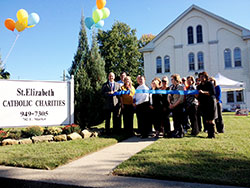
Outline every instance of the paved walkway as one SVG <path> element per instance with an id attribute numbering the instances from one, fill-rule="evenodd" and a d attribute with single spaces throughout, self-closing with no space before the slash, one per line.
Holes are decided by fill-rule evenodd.
<path id="1" fill-rule="evenodd" d="M 169 181 L 157 180 L 143 178 L 121 177 L 111 175 L 112 170 L 123 161 L 126 160 L 141 150 L 154 142 L 155 138 L 145 139 L 141 139 L 136 137 L 132 137 L 124 141 L 96 152 L 83 157 L 70 163 L 53 170 L 42 170 L 23 168 L 0 166 L 0 178 L 1 188 L 3 184 L 9 187 L 29 187 L 44 188 L 51 187 L 49 188 L 63 187 L 98 187 L 121 188 L 141 187 L 160 188 L 232 188 L 232 186 L 222 186 L 202 184 Z"/>

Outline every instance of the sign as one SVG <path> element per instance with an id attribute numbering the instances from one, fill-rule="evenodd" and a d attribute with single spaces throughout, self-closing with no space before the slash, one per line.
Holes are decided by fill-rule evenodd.
<path id="1" fill-rule="evenodd" d="M 19 127 L 36 125 L 43 126 L 52 126 L 64 124 L 69 124 L 73 123 L 74 119 L 74 82 L 72 77 L 70 81 L 57 82 L 53 81 L 30 81 L 8 80 L 0 80 L 0 128 L 9 127 Z"/>

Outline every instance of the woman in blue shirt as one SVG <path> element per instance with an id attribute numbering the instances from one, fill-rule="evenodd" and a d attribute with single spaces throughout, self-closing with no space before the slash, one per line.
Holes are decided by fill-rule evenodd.
<path id="1" fill-rule="evenodd" d="M 215 95 L 217 103 L 217 111 L 218 117 L 219 118 L 215 119 L 216 127 L 218 133 L 224 133 L 224 124 L 222 116 L 222 108 L 221 93 L 221 88 L 220 86 L 216 84 L 216 82 L 215 78 L 211 77 L 210 80 L 214 85 L 215 87 Z"/>

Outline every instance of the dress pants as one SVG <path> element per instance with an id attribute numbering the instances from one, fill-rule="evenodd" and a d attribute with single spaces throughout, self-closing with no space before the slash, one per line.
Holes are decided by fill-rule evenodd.
<path id="1" fill-rule="evenodd" d="M 183 127 L 184 115 L 183 106 L 184 105 L 180 104 L 179 105 L 175 107 L 172 111 L 174 124 L 174 131 L 175 137 L 183 137 L 184 135 L 184 131 Z"/>
<path id="2" fill-rule="evenodd" d="M 105 112 L 105 128 L 107 132 L 110 132 L 110 125 L 111 113 L 113 113 L 112 119 L 113 121 L 113 128 L 114 132 L 119 132 L 121 129 L 121 122 L 120 111 L 120 107 L 115 107 L 112 109 L 106 109 Z"/>
<path id="3" fill-rule="evenodd" d="M 217 108 L 218 118 L 216 119 L 215 120 L 217 132 L 222 133 L 224 132 L 224 124 L 222 116 L 222 103 L 217 102 Z"/>
<path id="4" fill-rule="evenodd" d="M 148 134 L 149 134 L 151 130 L 150 129 L 150 124 L 149 115 L 150 117 L 149 109 L 150 111 L 149 106 L 149 102 L 143 102 L 143 103 L 136 105 L 136 111 L 138 128 L 139 132 L 141 135 L 142 136 L 148 136 Z"/>
<path id="5" fill-rule="evenodd" d="M 192 129 L 191 133 L 192 135 L 196 135 L 200 132 L 199 128 L 198 119 L 197 113 L 198 109 L 198 105 L 195 105 L 193 104 L 187 108 L 188 115 L 190 120 Z"/>
<path id="6" fill-rule="evenodd" d="M 133 126 L 134 112 L 134 108 L 132 104 L 131 105 L 125 104 L 124 103 L 123 113 L 123 117 L 124 129 L 125 133 L 131 135 L 129 134 L 133 134 Z"/>

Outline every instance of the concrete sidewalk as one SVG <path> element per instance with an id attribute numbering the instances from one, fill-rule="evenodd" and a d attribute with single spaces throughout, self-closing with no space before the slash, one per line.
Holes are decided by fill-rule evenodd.
<path id="1" fill-rule="evenodd" d="M 157 180 L 143 178 L 121 177 L 111 175 L 112 170 L 123 161 L 126 160 L 141 150 L 154 142 L 155 138 L 146 139 L 142 139 L 135 137 L 133 137 L 124 141 L 96 152 L 83 157 L 70 163 L 53 170 L 42 170 L 23 168 L 0 166 L 0 176 L 1 188 L 4 183 L 4 185 L 10 187 L 29 187 L 44 188 L 51 187 L 49 188 L 60 187 L 100 187 L 123 188 L 139 187 L 162 188 L 209 188 L 233 188 L 233 186 L 222 186 L 202 184 L 169 181 Z"/>

